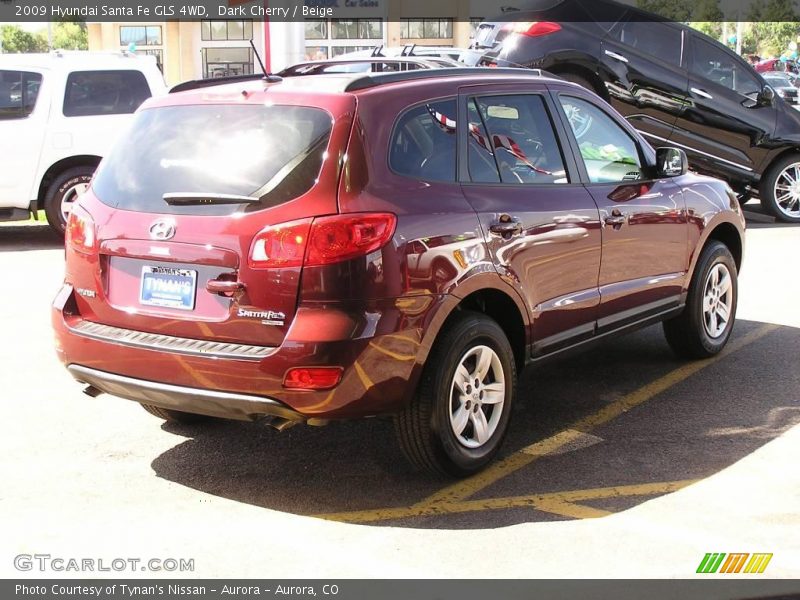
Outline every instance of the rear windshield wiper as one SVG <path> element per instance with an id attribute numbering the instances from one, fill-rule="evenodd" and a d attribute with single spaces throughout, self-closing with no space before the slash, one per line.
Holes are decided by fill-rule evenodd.
<path id="1" fill-rule="evenodd" d="M 251 196 L 247 196 L 227 194 L 192 192 L 172 192 L 163 194 L 162 199 L 169 205 L 199 205 L 250 204 L 259 203 L 261 199 Z"/>

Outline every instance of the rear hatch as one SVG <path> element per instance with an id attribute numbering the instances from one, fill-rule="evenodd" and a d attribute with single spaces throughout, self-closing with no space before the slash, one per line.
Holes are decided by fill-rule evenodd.
<path id="1" fill-rule="evenodd" d="M 322 109 L 319 98 L 302 97 L 293 104 L 283 104 L 281 99 L 255 102 L 244 101 L 237 103 L 174 104 L 141 110 L 130 130 L 108 155 L 95 177 L 90 194 L 76 211 L 76 221 L 85 209 L 95 228 L 97 259 L 90 266 L 99 291 L 96 297 L 80 295 L 78 301 L 83 319 L 104 325 L 177 337 L 266 346 L 280 346 L 295 314 L 303 259 L 291 260 L 310 217 L 337 213 L 336 193 L 340 160 L 343 156 L 355 106 L 353 97 L 328 95 Z M 281 224 L 302 220 L 299 227 L 285 227 Z M 81 273 L 72 273 L 79 285 Z"/>

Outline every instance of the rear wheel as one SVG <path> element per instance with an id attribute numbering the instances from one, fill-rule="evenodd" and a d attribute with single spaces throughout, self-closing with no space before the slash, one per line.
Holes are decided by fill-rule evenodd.
<path id="1" fill-rule="evenodd" d="M 737 269 L 733 258 L 728 248 L 720 242 L 712 241 L 704 249 L 698 261 L 690 288 L 685 309 L 682 314 L 664 323 L 664 331 L 668 342 L 675 353 L 682 357 L 696 359 L 708 358 L 717 354 L 725 347 L 734 325 L 738 296 Z"/>
<path id="2" fill-rule="evenodd" d="M 782 222 L 800 222 L 800 154 L 792 154 L 779 160 L 770 167 L 762 179 L 760 186 L 760 197 L 763 207 Z"/>
<path id="3" fill-rule="evenodd" d="M 44 208 L 47 220 L 51 227 L 62 234 L 66 231 L 66 224 L 75 201 L 81 194 L 87 190 L 95 169 L 90 166 L 80 166 L 66 170 L 53 180 L 47 190 L 44 201 Z"/>
<path id="4" fill-rule="evenodd" d="M 403 451 L 412 464 L 424 470 L 456 476 L 467 476 L 481 469 L 493 459 L 499 449 L 507 430 L 516 387 L 516 368 L 510 343 L 498 324 L 481 313 L 464 312 L 448 325 L 433 349 L 414 400 L 395 419 L 396 432 Z"/>
<path id="5" fill-rule="evenodd" d="M 159 407 L 141 403 L 142 408 L 149 413 L 166 421 L 183 424 L 192 424 L 201 422 L 209 419 L 212 417 L 192 413 L 188 413 Z"/>

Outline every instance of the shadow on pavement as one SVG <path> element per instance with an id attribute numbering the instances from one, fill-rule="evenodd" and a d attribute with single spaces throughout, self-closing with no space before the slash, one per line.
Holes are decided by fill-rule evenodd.
<path id="1" fill-rule="evenodd" d="M 9 252 L 32 251 L 55 249 L 63 249 L 65 240 L 45 223 L 32 225 L 3 225 L 0 229 L 0 252 Z"/>
<path id="2" fill-rule="evenodd" d="M 476 491 L 472 499 L 488 499 L 701 479 L 712 475 L 748 455 L 800 421 L 800 371 L 796 367 L 800 338 L 797 329 L 781 327 L 734 352 L 605 424 L 579 435 L 574 442 L 517 470 L 489 486 Z M 195 427 L 164 425 L 165 430 L 188 438 L 152 461 L 157 476 L 214 495 L 278 511 L 303 515 L 409 506 L 454 482 L 415 472 L 405 462 L 395 442 L 391 420 L 377 419 L 333 424 L 326 428 L 297 427 L 280 434 L 256 424 L 218 421 Z M 525 373 L 502 456 L 507 456 L 570 427 L 574 423 L 687 363 L 673 357 L 657 326 L 608 343 L 599 350 Z M 518 507 L 385 520 L 374 524 L 430 528 L 491 528 L 525 522 L 570 519 L 569 515 Z M 580 503 L 598 515 L 622 511 L 666 492 L 635 495 L 613 495 Z M 739 321 L 732 340 L 764 327 L 761 323 Z"/>

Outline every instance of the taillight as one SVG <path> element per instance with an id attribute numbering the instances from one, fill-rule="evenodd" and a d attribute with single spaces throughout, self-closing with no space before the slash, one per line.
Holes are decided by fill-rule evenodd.
<path id="1" fill-rule="evenodd" d="M 396 224 L 396 216 L 386 213 L 353 213 L 298 221 L 267 227 L 257 234 L 252 243 L 248 262 L 251 268 L 257 269 L 306 266 L 317 266 L 335 263 L 363 256 L 382 248 L 393 236 Z"/>
<path id="2" fill-rule="evenodd" d="M 256 235 L 251 246 L 249 258 L 249 266 L 254 269 L 292 267 L 302 266 L 312 220 L 306 219 L 303 220 L 267 227 Z"/>
<path id="3" fill-rule="evenodd" d="M 560 31 L 562 28 L 558 23 L 545 21 L 538 21 L 534 22 L 517 22 L 506 25 L 503 29 L 511 33 L 515 33 L 531 37 L 547 35 Z"/>
<path id="4" fill-rule="evenodd" d="M 67 222 L 65 235 L 67 247 L 82 253 L 91 253 L 95 250 L 96 244 L 96 235 L 95 224 L 91 217 L 76 205 L 71 212 Z"/>
<path id="5" fill-rule="evenodd" d="M 286 373 L 284 379 L 283 386 L 288 389 L 309 390 L 323 390 L 330 389 L 339 384 L 344 370 L 340 367 L 301 367 L 289 369 Z"/>
<path id="6" fill-rule="evenodd" d="M 313 223 L 305 266 L 315 266 L 329 264 L 364 256 L 381 248 L 393 237 L 397 218 L 392 214 L 356 213 L 317 218 Z"/>

